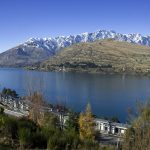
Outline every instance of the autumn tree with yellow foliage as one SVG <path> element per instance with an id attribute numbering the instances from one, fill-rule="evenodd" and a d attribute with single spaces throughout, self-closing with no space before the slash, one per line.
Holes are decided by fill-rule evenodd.
<path id="1" fill-rule="evenodd" d="M 95 138 L 95 133 L 94 126 L 95 126 L 93 114 L 92 113 L 90 104 L 88 102 L 88 104 L 84 113 L 81 113 L 79 117 L 79 125 L 80 131 L 79 129 L 80 134 L 80 138 L 83 140 L 86 139 L 90 140 L 94 140 Z"/>

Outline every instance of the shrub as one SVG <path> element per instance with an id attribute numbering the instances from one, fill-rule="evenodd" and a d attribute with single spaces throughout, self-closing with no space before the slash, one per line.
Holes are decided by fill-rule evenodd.
<path id="1" fill-rule="evenodd" d="M 4 115 L 2 119 L 3 121 L 2 122 L 2 126 L 0 126 L 4 129 L 2 131 L 4 135 L 4 136 L 9 137 L 12 139 L 16 139 L 17 137 L 17 132 L 18 128 L 17 121 L 15 118 L 6 116 Z"/>
<path id="2" fill-rule="evenodd" d="M 37 125 L 32 121 L 25 118 L 22 118 L 18 120 L 18 127 L 21 128 L 26 128 L 30 130 L 30 132 L 36 132 L 37 128 Z"/>
<path id="3" fill-rule="evenodd" d="M 39 131 L 38 131 L 34 133 L 32 133 L 32 148 L 46 149 L 47 147 L 47 139 L 43 133 Z"/>
<path id="4" fill-rule="evenodd" d="M 100 147 L 99 143 L 95 141 L 88 139 L 84 139 L 80 145 L 79 145 L 78 149 L 81 150 L 79 149 L 88 150 L 101 150 Z"/>
<path id="5" fill-rule="evenodd" d="M 4 114 L 4 108 L 2 107 L 0 107 L 0 114 Z"/>
<path id="6" fill-rule="evenodd" d="M 67 146 L 67 142 L 65 138 L 66 137 L 61 136 L 60 138 L 58 135 L 54 135 L 53 137 L 49 138 L 48 143 L 48 149 L 51 150 L 65 150 L 66 146 Z"/>
<path id="7" fill-rule="evenodd" d="M 21 148 L 30 148 L 32 144 L 32 141 L 30 129 L 24 128 L 20 128 L 19 131 L 18 136 L 19 134 L 19 140 Z"/>

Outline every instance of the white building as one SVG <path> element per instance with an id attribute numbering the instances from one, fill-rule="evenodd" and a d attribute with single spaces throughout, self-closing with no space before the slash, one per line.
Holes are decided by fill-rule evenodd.
<path id="1" fill-rule="evenodd" d="M 112 122 L 107 120 L 101 119 L 96 118 L 95 121 L 96 125 L 95 129 L 98 131 L 100 131 L 100 133 L 109 134 L 123 135 L 128 128 L 130 126 L 126 124 Z"/>
<path id="2" fill-rule="evenodd" d="M 97 118 L 96 117 L 94 121 L 95 123 L 95 130 L 99 132 L 100 133 L 107 134 L 120 135 L 120 136 L 124 134 L 125 132 L 129 127 L 129 125 L 127 124 L 117 123 L 102 119 Z M 63 118 L 63 122 L 65 126 L 66 121 L 68 118 L 68 117 L 66 114 Z"/>

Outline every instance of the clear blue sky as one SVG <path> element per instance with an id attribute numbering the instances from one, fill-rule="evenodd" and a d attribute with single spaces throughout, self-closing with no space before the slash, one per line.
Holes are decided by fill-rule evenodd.
<path id="1" fill-rule="evenodd" d="M 140 33 L 146 35 L 150 35 L 150 0 L 0 0 L 0 52 L 1 52 L 27 40 L 28 38 L 33 37 L 54 37 L 60 35 L 64 35 L 77 34 L 83 32 L 91 32 L 99 30 L 97 29 L 115 30 L 116 32 L 127 33 L 134 33 L 132 32 Z"/>

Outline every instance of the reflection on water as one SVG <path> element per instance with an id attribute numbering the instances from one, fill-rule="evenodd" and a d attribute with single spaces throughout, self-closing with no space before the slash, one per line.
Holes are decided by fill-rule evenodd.
<path id="1" fill-rule="evenodd" d="M 90 102 L 92 107 L 93 112 L 98 116 L 117 116 L 121 121 L 125 121 L 127 117 L 127 108 L 135 106 L 136 100 L 147 100 L 150 95 L 150 78 L 145 76 L 138 76 L 104 75 L 95 74 L 79 73 L 66 73 L 44 72 L 30 71 L 19 69 L 14 69 L 0 68 L 0 88 L 7 87 L 15 89 L 18 93 L 22 95 L 26 95 L 29 89 L 34 90 L 38 90 L 42 91 L 47 101 L 51 103 L 62 103 L 70 107 L 76 111 L 83 111 L 87 102 Z"/>

